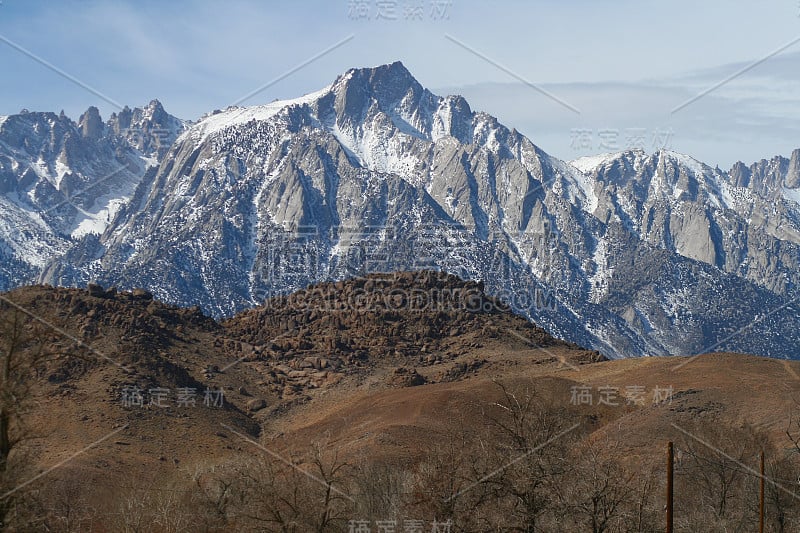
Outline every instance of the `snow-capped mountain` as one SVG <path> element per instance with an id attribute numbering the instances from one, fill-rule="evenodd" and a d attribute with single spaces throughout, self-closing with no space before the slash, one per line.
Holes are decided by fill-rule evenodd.
<path id="1" fill-rule="evenodd" d="M 158 100 L 153 100 L 143 108 L 136 108 L 132 110 L 126 106 L 121 112 L 112 114 L 107 123 L 108 127 L 114 134 L 123 138 L 152 164 L 157 164 L 164 156 L 177 137 L 186 130 L 190 123 L 181 120 L 167 113 Z"/>
<path id="2" fill-rule="evenodd" d="M 734 185 L 751 189 L 765 196 L 785 196 L 787 192 L 796 196 L 796 191 L 800 186 L 800 149 L 795 149 L 789 159 L 779 155 L 768 161 L 763 159 L 747 167 L 741 162 L 734 165 L 730 172 L 730 177 Z"/>
<path id="3" fill-rule="evenodd" d="M 488 291 L 505 299 L 553 333 L 616 357 L 729 349 L 791 358 L 800 344 L 800 314 L 790 300 L 797 296 L 799 207 L 793 199 L 797 189 L 788 163 L 779 198 L 675 152 L 627 152 L 567 163 L 549 156 L 524 136 L 485 113 L 472 111 L 462 96 L 439 97 L 424 89 L 400 62 L 375 68 L 351 69 L 323 89 L 301 98 L 246 108 L 233 107 L 204 117 L 181 134 L 100 238 L 90 234 L 48 266 L 41 280 L 57 284 L 82 285 L 91 280 L 128 287 L 144 286 L 166 301 L 199 306 L 217 316 L 261 303 L 267 295 L 291 291 L 318 280 L 343 278 L 368 272 L 435 267 L 485 282 Z M 747 326 L 748 335 L 731 335 Z"/>
<path id="4" fill-rule="evenodd" d="M 105 124 L 96 108 L 90 107 L 76 123 L 63 114 L 24 111 L 18 114 L 0 118 L 0 255 L 3 259 L 0 269 L 0 290 L 32 281 L 49 261 L 60 256 L 73 245 L 74 240 L 91 233 L 101 234 L 133 193 L 148 167 L 158 164 L 158 143 L 170 145 L 185 127 L 180 121 L 165 113 L 159 102 L 155 101 L 143 109 L 125 110 Z M 135 134 L 139 145 L 129 142 Z"/>
<path id="5" fill-rule="evenodd" d="M 664 151 L 651 155 L 637 150 L 577 160 L 571 163 L 589 177 L 598 192 L 596 206 L 592 214 L 602 220 L 616 219 L 626 221 L 626 227 L 640 239 L 650 244 L 708 264 L 751 281 L 781 295 L 797 295 L 800 279 L 800 184 L 790 170 L 789 160 L 776 158 L 771 170 L 765 173 L 765 162 L 753 165 L 752 172 L 739 162 L 729 174 L 683 155 Z M 792 161 L 797 161 L 800 150 L 795 150 Z"/>

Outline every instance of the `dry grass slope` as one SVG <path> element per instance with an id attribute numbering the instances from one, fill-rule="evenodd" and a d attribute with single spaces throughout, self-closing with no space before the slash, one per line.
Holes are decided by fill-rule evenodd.
<path id="1" fill-rule="evenodd" d="M 223 531 L 227 530 L 346 531 L 359 519 L 375 525 L 383 520 L 424 519 L 428 531 L 434 520 L 452 520 L 454 531 L 520 530 L 655 531 L 662 527 L 664 448 L 671 439 L 678 449 L 676 526 L 681 530 L 753 530 L 756 505 L 755 453 L 766 449 L 770 471 L 768 514 L 770 530 L 794 531 L 798 527 L 797 450 L 800 364 L 737 354 L 709 354 L 694 358 L 654 358 L 605 361 L 596 353 L 555 339 L 482 293 L 482 285 L 431 271 L 380 276 L 315 286 L 218 323 L 194 309 L 178 309 L 155 301 L 144 291 L 124 293 L 92 286 L 85 290 L 32 286 L 1 295 L 0 313 L 5 325 L 20 323 L 27 336 L 20 353 L 45 355 L 26 376 L 25 408 L 10 422 L 11 435 L 20 437 L 3 478 L 9 530 L 108 531 Z M 8 355 L 12 340 L 4 329 L 0 354 Z"/>

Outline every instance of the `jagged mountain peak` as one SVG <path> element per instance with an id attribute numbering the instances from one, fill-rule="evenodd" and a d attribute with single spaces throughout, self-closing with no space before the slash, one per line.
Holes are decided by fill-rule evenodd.
<path id="1" fill-rule="evenodd" d="M 676 207 L 687 203 L 696 204 L 714 209 L 733 208 L 736 199 L 727 181 L 729 176 L 718 168 L 713 168 L 689 155 L 670 150 L 662 149 L 651 154 L 638 149 L 581 158 L 570 163 L 595 182 L 601 182 L 603 190 L 613 185 L 615 195 L 623 194 L 622 190 L 628 190 L 624 194 L 628 197 L 624 204 L 628 206 L 626 215 L 634 219 L 640 218 L 643 211 L 653 205 Z"/>
<path id="2" fill-rule="evenodd" d="M 699 174 L 716 171 L 712 167 L 690 155 L 671 150 L 663 149 L 656 152 L 658 159 L 666 164 L 683 167 L 695 173 Z"/>
<path id="3" fill-rule="evenodd" d="M 121 111 L 110 114 L 109 123 L 124 124 L 132 120 L 139 121 L 144 120 L 148 120 L 157 122 L 161 122 L 175 118 L 167 112 L 162 103 L 157 99 L 151 99 L 147 105 L 131 108 L 127 104 Z"/>
<path id="4" fill-rule="evenodd" d="M 721 176 L 721 172 L 698 160 L 688 155 L 670 150 L 660 150 L 653 156 L 655 160 L 656 176 L 665 179 L 668 185 L 675 186 L 694 184 L 701 183 L 710 187 L 716 187 L 720 185 L 716 181 Z"/>
<path id="5" fill-rule="evenodd" d="M 762 159 L 749 165 L 739 161 L 734 164 L 728 173 L 730 183 L 736 186 L 746 188 L 762 195 L 776 199 L 782 197 L 790 198 L 799 203 L 800 191 L 795 190 L 800 188 L 800 149 L 794 149 L 788 158 L 778 154 L 770 159 Z"/>
<path id="6" fill-rule="evenodd" d="M 355 79 L 365 79 L 371 82 L 382 81 L 397 81 L 402 80 L 408 84 L 418 83 L 414 77 L 400 60 L 372 67 L 356 67 L 346 70 L 343 74 L 339 75 L 333 85 Z"/>
<path id="7" fill-rule="evenodd" d="M 143 119 L 151 121 L 160 124 L 166 123 L 171 117 L 165 109 L 162 103 L 157 99 L 152 99 L 147 105 L 143 107 L 141 111 Z"/>
<path id="8" fill-rule="evenodd" d="M 399 60 L 395 62 L 375 67 L 349 69 L 343 75 L 339 76 L 333 84 L 334 91 L 346 90 L 355 86 L 365 89 L 373 96 L 388 103 L 395 103 L 405 96 L 410 91 L 422 91 L 422 86 Z"/>
<path id="9" fill-rule="evenodd" d="M 187 123 L 168 113 L 159 100 L 153 99 L 145 106 L 131 109 L 127 106 L 118 113 L 112 114 L 107 125 L 115 134 L 123 138 L 146 158 L 148 165 L 154 165 L 162 159 L 177 137 L 187 129 Z"/>
<path id="10" fill-rule="evenodd" d="M 91 138 L 97 138 L 102 135 L 104 126 L 100 113 L 97 107 L 91 105 L 81 116 L 78 123 L 84 137 Z"/>
<path id="11" fill-rule="evenodd" d="M 203 116 L 185 136 L 200 144 L 212 135 L 253 122 L 262 122 L 283 116 L 291 110 L 301 109 L 299 125 L 316 124 L 334 133 L 342 140 L 352 137 L 367 123 L 377 119 L 379 127 L 399 130 L 403 133 L 426 140 L 448 135 L 458 137 L 463 143 L 472 141 L 463 123 L 472 119 L 473 113 L 463 96 L 438 97 L 422 86 L 400 61 L 392 63 L 370 68 L 353 68 L 340 75 L 328 86 L 298 98 L 276 100 L 266 104 L 247 107 L 232 106 Z"/>
<path id="12" fill-rule="evenodd" d="M 41 281 L 74 285 L 93 279 L 122 286 L 143 286 L 170 302 L 199 305 L 218 317 L 261 303 L 265 296 L 283 293 L 320 281 L 394 270 L 439 269 L 484 282 L 491 294 L 505 294 L 516 309 L 537 320 L 552 333 L 615 356 L 693 352 L 719 340 L 720 324 L 744 326 L 745 315 L 731 318 L 718 310 L 736 309 L 746 293 L 748 305 L 766 307 L 796 293 L 800 265 L 792 218 L 768 212 L 769 202 L 758 204 L 752 192 L 727 186 L 722 172 L 678 152 L 633 150 L 575 161 L 571 166 L 551 156 L 489 114 L 472 110 L 463 96 L 438 96 L 425 89 L 400 62 L 368 68 L 350 69 L 321 90 L 296 98 L 250 107 L 233 107 L 207 115 L 171 143 L 138 144 L 121 132 L 141 132 L 152 141 L 154 131 L 181 132 L 186 124 L 160 118 L 163 108 L 156 100 L 143 108 L 125 109 L 110 120 L 109 149 L 125 146 L 139 159 L 158 148 L 158 168 L 144 174 L 130 201 L 99 238 L 86 239 L 47 267 Z M 761 353 L 783 354 L 792 320 L 778 315 L 772 332 Z M 706 309 L 709 301 L 722 302 L 716 309 Z"/>
<path id="13" fill-rule="evenodd" d="M 15 114 L 0 117 L 0 130 L 4 127 L 9 128 L 14 128 L 27 127 L 39 125 L 38 127 L 49 127 L 58 124 L 63 127 L 76 125 L 70 118 L 63 114 L 58 114 L 48 111 L 31 111 L 23 110 L 22 112 Z"/>
<path id="14" fill-rule="evenodd" d="M 25 112 L 0 119 L 0 245 L 4 267 L 0 269 L 0 284 L 7 288 L 26 278 L 31 270 L 42 267 L 49 260 L 63 253 L 76 240 L 88 234 L 101 234 L 134 192 L 148 166 L 153 166 L 184 126 L 181 121 L 163 111 L 163 107 L 151 103 L 149 110 L 125 108 L 104 123 L 97 107 L 91 106 L 75 121 L 62 112 Z M 19 268 L 17 273 L 9 271 L 5 266 L 13 261 L 31 266 Z"/>
<path id="15" fill-rule="evenodd" d="M 145 108 L 160 111 L 164 111 L 164 108 L 161 102 L 157 99 L 152 99 Z"/>

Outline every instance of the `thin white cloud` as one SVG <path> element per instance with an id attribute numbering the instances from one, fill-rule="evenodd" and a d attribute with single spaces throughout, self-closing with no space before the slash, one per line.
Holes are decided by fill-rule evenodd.
<path id="1" fill-rule="evenodd" d="M 798 51 L 789 50 L 688 107 L 673 118 L 668 111 L 706 87 L 800 33 L 800 7 L 792 0 L 757 5 L 744 0 L 677 1 L 621 0 L 590 2 L 452 0 L 447 17 L 436 21 L 426 9 L 421 21 L 404 20 L 400 2 L 396 20 L 355 19 L 347 2 L 316 1 L 267 3 L 251 0 L 172 2 L 129 0 L 111 3 L 96 0 L 66 3 L 6 1 L 0 9 L 0 31 L 120 102 L 138 106 L 158 97 L 173 114 L 190 119 L 222 107 L 352 33 L 357 37 L 348 45 L 275 85 L 260 96 L 265 101 L 307 93 L 326 85 L 347 68 L 376 65 L 401 59 L 425 87 L 459 87 L 473 106 L 498 116 L 510 127 L 516 127 L 553 154 L 567 159 L 585 153 L 571 147 L 571 129 L 644 129 L 649 137 L 671 127 L 676 148 L 723 166 L 738 158 L 753 159 L 785 152 L 800 143 L 797 133 Z M 56 111 L 65 108 L 72 117 L 94 104 L 106 115 L 112 110 L 93 95 L 67 83 L 6 47 L 0 49 L 0 60 L 15 71 L 0 88 L 0 115 L 24 108 Z M 512 77 L 447 40 L 443 35 L 452 34 L 528 80 L 575 104 L 582 112 L 578 118 L 525 87 L 515 87 Z"/>
<path id="2" fill-rule="evenodd" d="M 710 164 L 727 168 L 738 160 L 750 162 L 780 154 L 787 155 L 800 145 L 800 103 L 796 96 L 800 91 L 800 53 L 787 53 L 770 59 L 757 68 L 709 93 L 677 113 L 670 113 L 675 106 L 694 97 L 706 88 L 740 70 L 747 62 L 733 63 L 658 80 L 643 81 L 545 84 L 545 88 L 574 103 L 583 112 L 577 117 L 568 116 L 519 83 L 487 83 L 444 88 L 439 91 L 462 93 L 474 107 L 498 116 L 506 125 L 515 127 L 553 155 L 566 159 L 614 150 L 607 145 L 615 136 L 619 149 L 625 149 L 630 136 L 644 133 L 644 149 L 655 150 L 666 140 L 671 148 L 692 155 Z"/>

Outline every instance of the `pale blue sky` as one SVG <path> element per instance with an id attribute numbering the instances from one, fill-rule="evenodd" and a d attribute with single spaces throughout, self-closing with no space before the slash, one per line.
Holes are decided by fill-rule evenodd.
<path id="1" fill-rule="evenodd" d="M 0 7 L 0 35 L 102 93 L 108 100 L 134 106 L 158 97 L 171 113 L 187 120 L 228 105 L 351 35 L 352 39 L 245 102 L 255 104 L 310 92 L 327 84 L 348 68 L 402 61 L 423 85 L 437 93 L 458 92 L 467 97 L 473 108 L 486 111 L 529 136 L 546 151 L 565 159 L 627 145 L 634 136 L 649 151 L 662 144 L 725 168 L 739 158 L 747 162 L 800 148 L 800 41 L 674 114 L 670 110 L 800 36 L 800 3 L 796 0 L 742 1 L 552 0 L 495 2 L 470 0 L 383 0 L 388 9 L 379 14 L 381 1 L 178 1 L 2 0 Z M 99 107 L 104 117 L 114 110 L 114 105 L 57 74 L 5 43 L 0 42 L 0 114 L 16 113 L 21 109 L 64 111 L 76 118 L 89 104 Z M 447 34 L 580 110 L 580 115 L 521 83 L 511 75 L 449 40 Z"/>

